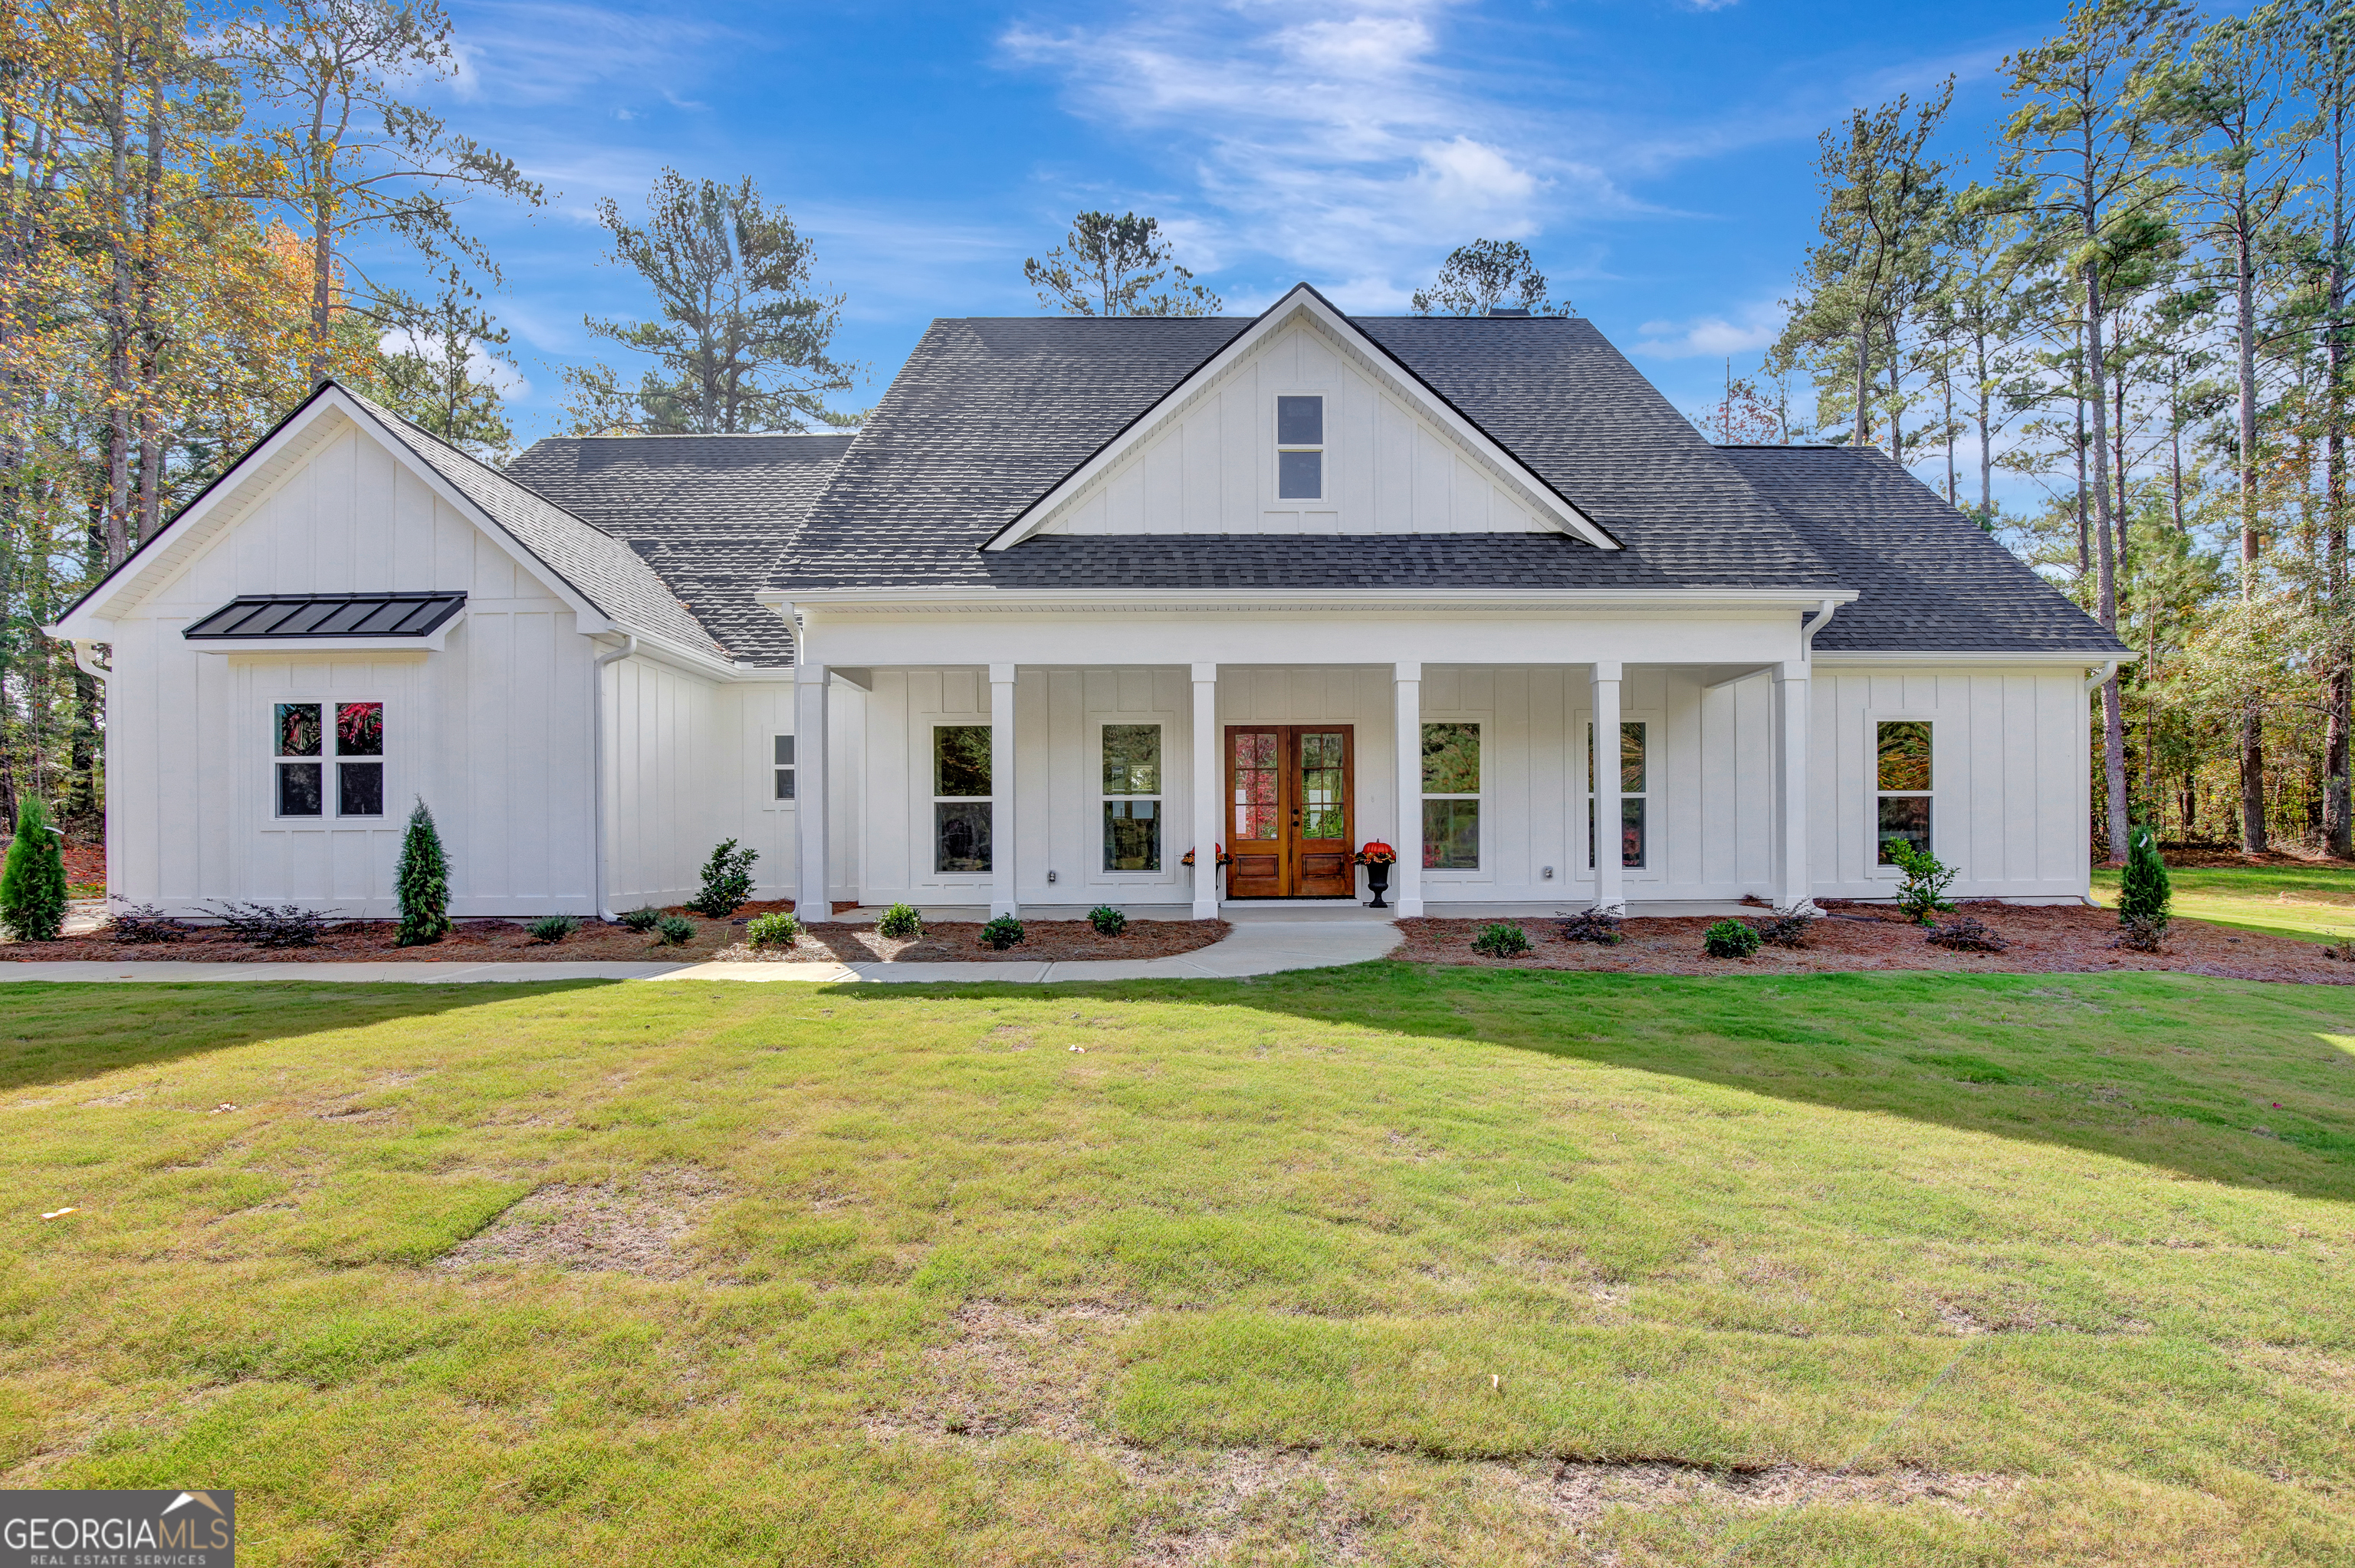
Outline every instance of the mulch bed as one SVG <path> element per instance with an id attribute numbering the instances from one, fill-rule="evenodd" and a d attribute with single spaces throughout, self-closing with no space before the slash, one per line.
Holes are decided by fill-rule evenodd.
<path id="1" fill-rule="evenodd" d="M 2164 861 L 2169 868 L 2223 869 L 2279 868 L 2340 870 L 2355 869 L 2355 861 L 2337 858 L 2327 853 L 2271 850 L 2256 854 L 2245 854 L 2236 843 L 2162 843 L 2160 847 Z M 2106 843 L 2093 846 L 2094 863 L 2100 865 L 2109 851 Z"/>
<path id="2" fill-rule="evenodd" d="M 1397 922 L 1406 939 L 1391 957 L 1411 962 L 1513 969 L 1572 969 L 1672 975 L 1744 975 L 1902 969 L 1994 973 L 2040 973 L 2166 970 L 2241 980 L 2355 984 L 2355 963 L 2326 958 L 2319 944 L 2179 918 L 2170 927 L 2163 953 L 2151 955 L 2110 947 L 2119 929 L 2114 911 L 2081 906 L 2030 906 L 1967 900 L 1946 921 L 1975 916 L 2013 945 L 2000 954 L 1958 952 L 1928 944 L 1925 931 L 1883 906 L 1825 900 L 1829 917 L 1811 923 L 1804 949 L 1764 947 L 1749 959 L 1717 959 L 1703 955 L 1702 936 L 1711 918 L 1631 918 L 1623 927 L 1625 939 L 1615 947 L 1561 940 L 1554 917 L 1518 920 L 1533 944 L 1529 954 L 1502 960 L 1473 953 L 1471 940 L 1488 922 L 1473 919 L 1416 917 Z"/>
<path id="3" fill-rule="evenodd" d="M 435 945 L 396 947 L 394 922 L 350 922 L 329 927 L 312 948 L 263 948 L 237 938 L 224 927 L 199 927 L 171 943 L 120 943 L 101 933 L 47 943 L 0 942 L 0 962 L 75 960 L 114 962 L 134 959 L 283 962 L 749 961 L 1026 961 L 1155 958 L 1194 950 L 1222 938 L 1231 927 L 1225 921 L 1133 920 L 1119 938 L 1102 938 L 1084 921 L 1026 921 L 1026 941 L 1002 952 L 980 945 L 978 922 L 945 922 L 931 925 L 917 942 L 881 938 L 868 927 L 836 926 L 826 937 L 808 935 L 790 948 L 754 949 L 744 942 L 744 926 L 753 916 L 792 909 L 789 900 L 746 904 L 728 921 L 710 920 L 677 906 L 665 912 L 688 918 L 696 933 L 687 943 L 671 947 L 621 927 L 589 922 L 556 944 L 535 941 L 521 922 L 501 919 L 460 919 L 453 934 Z"/>

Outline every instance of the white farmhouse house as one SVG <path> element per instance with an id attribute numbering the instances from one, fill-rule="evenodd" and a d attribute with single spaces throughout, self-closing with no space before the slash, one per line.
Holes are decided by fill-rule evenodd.
<path id="1" fill-rule="evenodd" d="M 1873 450 L 1711 446 L 1584 320 L 1538 318 L 1350 318 L 1303 284 L 1258 318 L 937 320 L 858 435 L 552 439 L 496 471 L 327 384 L 54 627 L 108 683 L 109 894 L 183 912 L 232 898 L 389 916 L 396 842 L 412 798 L 433 808 L 453 859 L 453 914 L 608 913 L 686 897 L 712 843 L 730 836 L 760 850 L 759 891 L 822 921 L 842 904 L 1209 916 L 1241 900 L 1367 897 L 1353 851 L 1380 839 L 1400 854 L 1390 900 L 1404 914 L 1765 898 L 1780 908 L 1891 893 L 1890 842 L 1924 842 L 1962 872 L 1957 895 L 2053 901 L 2088 891 L 2087 685 L 2129 652 L 1966 519 Z"/>

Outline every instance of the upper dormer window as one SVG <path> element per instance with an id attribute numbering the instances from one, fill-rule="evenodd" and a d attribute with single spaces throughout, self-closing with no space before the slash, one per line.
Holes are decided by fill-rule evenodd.
<path id="1" fill-rule="evenodd" d="M 1320 395 L 1285 395 L 1276 398 L 1277 493 L 1279 500 L 1322 501 L 1325 398 Z"/>

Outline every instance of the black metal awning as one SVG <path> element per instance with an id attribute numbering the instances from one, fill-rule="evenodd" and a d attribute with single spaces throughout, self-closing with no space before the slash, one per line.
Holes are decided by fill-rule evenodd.
<path id="1" fill-rule="evenodd" d="M 463 609 L 467 596 L 462 592 L 444 593 L 380 593 L 325 595 L 244 595 L 186 627 L 182 635 L 186 639 L 233 641 L 296 638 L 384 637 L 424 638 Z"/>

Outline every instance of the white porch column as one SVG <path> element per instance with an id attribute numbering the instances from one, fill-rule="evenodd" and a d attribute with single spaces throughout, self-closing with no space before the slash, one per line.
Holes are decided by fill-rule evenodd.
<path id="1" fill-rule="evenodd" d="M 1397 820 L 1393 847 L 1397 853 L 1396 883 L 1391 900 L 1400 917 L 1420 916 L 1424 909 L 1420 873 L 1423 860 L 1422 795 L 1422 755 L 1420 704 L 1420 662 L 1401 662 L 1394 666 Z"/>
<path id="2" fill-rule="evenodd" d="M 1018 916 L 1016 872 L 1015 664 L 993 662 L 988 669 L 991 694 L 991 760 L 992 810 L 990 916 Z"/>
<path id="3" fill-rule="evenodd" d="M 1808 807 L 1810 681 L 1807 663 L 1798 661 L 1781 662 L 1774 676 L 1776 705 L 1776 810 L 1775 859 L 1777 877 L 1774 908 L 1784 914 L 1820 915 L 1821 911 L 1812 899 L 1812 873 L 1807 838 Z"/>
<path id="4" fill-rule="evenodd" d="M 1218 918 L 1220 881 L 1214 847 L 1223 836 L 1224 803 L 1221 779 L 1222 749 L 1217 717 L 1217 664 L 1213 662 L 1192 663 L 1191 792 L 1192 846 L 1196 858 L 1193 879 L 1192 915 L 1195 919 Z"/>
<path id="5" fill-rule="evenodd" d="M 1593 824 L 1592 846 L 1595 875 L 1595 908 L 1612 913 L 1625 915 L 1620 744 L 1620 690 L 1622 665 L 1616 661 L 1596 661 L 1592 669 Z"/>
<path id="6" fill-rule="evenodd" d="M 828 853 L 828 819 L 827 717 L 829 673 L 826 665 L 803 663 L 795 665 L 795 830 L 796 835 L 795 913 L 805 926 L 832 920 Z"/>

